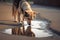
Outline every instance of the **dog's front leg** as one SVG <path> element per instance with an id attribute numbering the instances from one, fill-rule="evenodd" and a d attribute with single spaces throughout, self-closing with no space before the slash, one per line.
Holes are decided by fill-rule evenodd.
<path id="1" fill-rule="evenodd" d="M 24 14 L 20 14 L 20 23 L 24 25 Z"/>
<path id="2" fill-rule="evenodd" d="M 13 6 L 12 11 L 13 18 L 15 22 L 17 22 L 17 18 L 18 8 L 17 10 L 15 6 Z"/>

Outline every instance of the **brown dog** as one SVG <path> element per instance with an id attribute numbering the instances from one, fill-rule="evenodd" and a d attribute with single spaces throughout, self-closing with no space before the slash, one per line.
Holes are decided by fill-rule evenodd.
<path id="1" fill-rule="evenodd" d="M 30 26 L 31 24 L 31 20 L 35 18 L 36 14 L 36 12 L 34 12 L 31 8 L 30 4 L 26 1 L 25 0 L 21 0 L 19 3 L 19 8 L 16 9 L 15 6 L 13 7 L 15 12 L 13 15 L 14 15 L 14 19 L 15 21 L 23 23 L 24 19 L 27 19 L 27 22 Z"/>
<path id="2" fill-rule="evenodd" d="M 26 20 L 27 18 L 27 22 L 30 26 L 31 24 L 31 19 L 32 21 L 35 17 L 36 16 L 36 12 L 34 12 L 31 8 L 30 4 L 26 1 L 22 0 L 21 2 L 20 0 L 20 7 L 19 5 L 20 8 L 18 9 L 22 9 L 18 11 L 21 11 L 19 12 L 20 14 L 20 18 L 21 18 L 20 21 L 23 22 L 25 18 Z M 22 13 L 21 12 L 22 10 Z M 22 15 L 23 16 L 21 16 L 21 15 Z"/>

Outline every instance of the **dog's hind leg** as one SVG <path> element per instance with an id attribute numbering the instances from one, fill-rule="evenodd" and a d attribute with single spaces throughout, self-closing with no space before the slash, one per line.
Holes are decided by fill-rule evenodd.
<path id="1" fill-rule="evenodd" d="M 17 19 L 18 9 L 17 10 L 15 6 L 14 5 L 12 9 L 12 13 L 14 21 L 15 22 L 17 22 Z"/>
<path id="2" fill-rule="evenodd" d="M 18 19 L 17 19 L 19 23 L 20 21 L 20 13 L 18 11 Z"/>

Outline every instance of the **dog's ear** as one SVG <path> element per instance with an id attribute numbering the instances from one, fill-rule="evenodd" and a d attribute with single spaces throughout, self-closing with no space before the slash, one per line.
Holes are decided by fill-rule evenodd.
<path id="1" fill-rule="evenodd" d="M 34 11 L 32 11 L 32 19 L 35 19 L 36 15 L 36 12 Z"/>
<path id="2" fill-rule="evenodd" d="M 38 14 L 38 12 L 34 11 L 34 14 Z"/>

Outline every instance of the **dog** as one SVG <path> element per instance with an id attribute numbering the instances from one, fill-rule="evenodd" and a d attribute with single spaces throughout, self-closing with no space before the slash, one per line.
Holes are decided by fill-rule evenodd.
<path id="1" fill-rule="evenodd" d="M 27 22 L 30 26 L 31 24 L 31 20 L 33 20 L 35 18 L 36 14 L 36 12 L 32 10 L 32 9 L 29 3 L 25 0 L 20 0 L 19 2 L 19 6 L 16 11 L 14 15 L 13 13 L 14 17 L 14 19 L 19 22 L 23 24 L 25 23 L 23 23 L 24 19 L 27 19 Z M 17 2 L 17 4 L 18 4 L 18 3 Z"/>
<path id="2" fill-rule="evenodd" d="M 21 1 L 20 2 L 20 8 L 18 9 L 21 9 L 21 11 L 19 10 L 21 12 L 22 10 L 22 13 L 23 14 L 19 13 L 24 16 L 21 16 L 20 22 L 21 21 L 22 22 L 25 20 L 23 19 L 27 19 L 27 22 L 30 26 L 31 24 L 31 20 L 33 20 L 36 16 L 36 12 L 32 10 L 31 6 L 30 5 L 27 1 L 23 0 Z M 21 20 L 22 18 L 22 21 Z"/>

